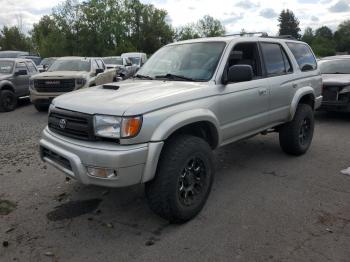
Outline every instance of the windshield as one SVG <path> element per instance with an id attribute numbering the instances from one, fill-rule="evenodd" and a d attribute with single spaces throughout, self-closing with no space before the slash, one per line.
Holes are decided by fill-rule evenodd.
<path id="1" fill-rule="evenodd" d="M 329 60 L 319 61 L 319 63 L 321 74 L 350 74 L 350 59 L 342 59 L 344 60 L 338 59 L 334 59 L 336 60 Z"/>
<path id="2" fill-rule="evenodd" d="M 56 59 L 52 58 L 44 58 L 40 63 L 40 65 L 50 66 Z"/>
<path id="3" fill-rule="evenodd" d="M 90 70 L 90 61 L 85 59 L 65 59 L 63 60 L 59 59 L 61 60 L 56 60 L 50 67 L 48 71 L 50 72 L 55 71 L 84 71 L 89 72 Z"/>
<path id="4" fill-rule="evenodd" d="M 0 54 L 0 58 L 16 58 L 20 56 L 26 55 L 26 53 L 24 52 L 11 52 L 1 51 Z"/>
<path id="5" fill-rule="evenodd" d="M 13 69 L 14 63 L 15 62 L 7 61 L 0 61 L 0 74 L 11 74 Z"/>
<path id="6" fill-rule="evenodd" d="M 123 59 L 121 58 L 103 58 L 104 63 L 106 64 L 119 65 L 123 65 Z"/>
<path id="7" fill-rule="evenodd" d="M 155 78 L 158 76 L 175 75 L 191 79 L 194 81 L 206 81 L 210 80 L 214 73 L 223 51 L 226 44 L 223 42 L 200 42 L 198 43 L 193 43 L 173 45 L 167 46 L 156 52 L 138 72 L 139 75 L 148 76 Z"/>
<path id="8" fill-rule="evenodd" d="M 132 64 L 140 65 L 140 57 L 127 57 L 131 60 Z"/>

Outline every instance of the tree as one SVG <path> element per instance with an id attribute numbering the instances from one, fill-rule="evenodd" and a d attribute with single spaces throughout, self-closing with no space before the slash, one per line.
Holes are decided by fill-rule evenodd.
<path id="1" fill-rule="evenodd" d="M 314 40 L 315 37 L 313 31 L 311 27 L 307 27 L 305 30 L 303 35 L 301 39 L 303 41 L 310 45 L 311 45 L 313 40 Z"/>
<path id="2" fill-rule="evenodd" d="M 327 26 L 323 26 L 319 28 L 315 31 L 315 37 L 320 37 L 331 40 L 333 39 L 333 34 L 332 30 L 328 27 Z"/>
<path id="3" fill-rule="evenodd" d="M 198 32 L 201 37 L 208 37 L 223 36 L 225 33 L 225 29 L 223 25 L 222 25 L 220 21 L 208 15 L 206 15 L 201 19 L 199 20 L 197 24 L 197 28 Z"/>
<path id="4" fill-rule="evenodd" d="M 193 39 L 203 37 L 211 37 L 220 36 L 224 35 L 226 30 L 219 20 L 216 19 L 208 15 L 206 15 L 201 19 L 196 22 L 198 23 L 191 23 L 184 26 L 180 27 L 176 30 L 176 37 L 174 37 L 178 40 L 182 40 Z"/>
<path id="5" fill-rule="evenodd" d="M 32 47 L 30 39 L 21 32 L 17 26 L 10 27 L 4 26 L 2 30 L 0 32 L 0 44 L 1 50 L 13 50 L 28 51 L 32 51 Z"/>
<path id="6" fill-rule="evenodd" d="M 334 37 L 336 44 L 337 51 L 342 52 L 349 52 L 350 54 L 350 20 L 346 20 L 339 25 L 336 32 L 335 31 Z"/>
<path id="7" fill-rule="evenodd" d="M 299 40 L 301 36 L 300 33 L 301 30 L 299 26 L 299 20 L 297 19 L 292 11 L 288 9 L 284 10 L 282 10 L 280 14 L 278 19 L 279 23 L 279 35 L 290 35 Z"/>

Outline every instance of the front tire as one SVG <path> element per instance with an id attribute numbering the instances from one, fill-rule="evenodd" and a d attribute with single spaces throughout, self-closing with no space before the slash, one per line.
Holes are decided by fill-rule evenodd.
<path id="1" fill-rule="evenodd" d="M 2 90 L 0 93 L 0 111 L 9 112 L 15 110 L 15 109 L 17 106 L 18 99 L 17 98 L 14 92 L 13 92 L 9 90 Z"/>
<path id="2" fill-rule="evenodd" d="M 209 195 L 213 181 L 214 173 L 214 168 L 212 151 L 209 145 L 203 139 L 193 136 L 185 135 L 181 135 L 169 140 L 166 144 L 160 157 L 155 178 L 146 184 L 145 191 L 149 206 L 158 215 L 172 223 L 183 223 L 195 217 L 202 209 Z"/>
<path id="3" fill-rule="evenodd" d="M 297 109 L 294 117 L 292 121 L 287 123 L 283 125 L 279 132 L 280 145 L 283 151 L 289 154 L 298 156 L 304 154 L 309 148 L 311 144 L 313 136 L 314 128 L 314 113 L 310 105 L 304 104 L 300 104 Z"/>

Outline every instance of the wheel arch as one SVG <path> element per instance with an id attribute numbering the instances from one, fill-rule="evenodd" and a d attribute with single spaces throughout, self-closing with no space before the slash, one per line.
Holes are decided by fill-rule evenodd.
<path id="1" fill-rule="evenodd" d="M 13 84 L 9 81 L 5 80 L 6 81 L 2 81 L 0 84 L 0 91 L 3 90 L 7 90 L 11 91 L 15 93 L 15 88 Z"/>
<path id="2" fill-rule="evenodd" d="M 308 86 L 306 87 L 305 87 L 298 89 L 292 101 L 290 112 L 290 119 L 291 121 L 294 117 L 296 111 L 299 104 L 307 104 L 311 106 L 314 111 L 315 107 L 315 100 L 316 98 L 315 93 L 313 88 L 309 86 Z"/>

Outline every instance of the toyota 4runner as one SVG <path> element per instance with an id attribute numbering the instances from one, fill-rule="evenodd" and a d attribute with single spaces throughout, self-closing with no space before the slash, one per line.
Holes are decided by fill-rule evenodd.
<path id="1" fill-rule="evenodd" d="M 124 187 L 145 182 L 145 192 L 150 208 L 157 214 L 173 223 L 183 223 L 198 214 L 206 202 L 213 182 L 214 170 L 212 150 L 222 146 L 257 134 L 275 131 L 279 133 L 280 145 L 284 152 L 293 155 L 303 155 L 308 149 L 312 140 L 314 128 L 314 111 L 321 103 L 321 79 L 314 54 L 307 44 L 289 39 L 280 39 L 269 37 L 242 37 L 229 36 L 192 40 L 170 44 L 157 51 L 138 72 L 133 79 L 78 91 L 55 98 L 49 110 L 48 126 L 44 129 L 40 143 L 41 158 L 71 177 L 83 183 L 111 187 Z"/>

